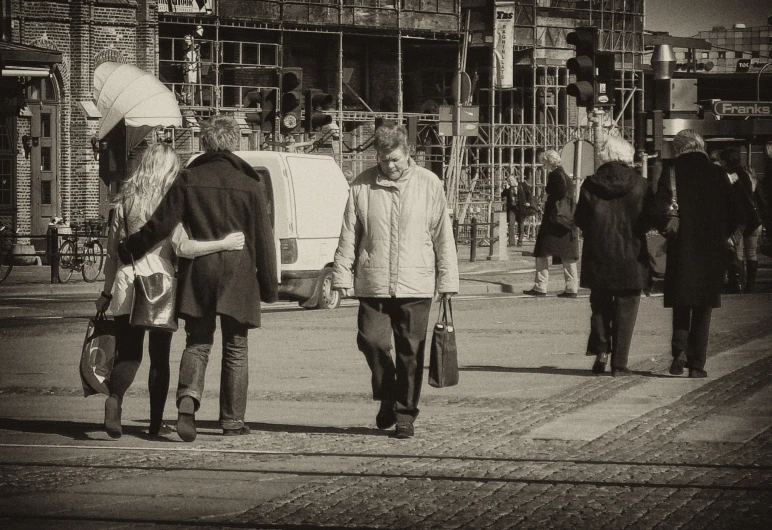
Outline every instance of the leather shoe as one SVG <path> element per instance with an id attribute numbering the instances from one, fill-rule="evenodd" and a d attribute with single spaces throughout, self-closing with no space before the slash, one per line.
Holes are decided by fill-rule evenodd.
<path id="1" fill-rule="evenodd" d="M 394 437 L 398 439 L 405 439 L 410 438 L 414 436 L 414 427 L 412 423 L 408 422 L 397 422 Z"/>
<path id="2" fill-rule="evenodd" d="M 558 298 L 569 298 L 574 299 L 578 297 L 578 293 L 566 292 L 562 292 L 557 295 Z"/>
<path id="3" fill-rule="evenodd" d="M 184 396 L 180 401 L 178 407 L 177 433 L 184 442 L 193 442 L 196 438 L 197 434 L 195 424 L 195 403 L 192 397 L 188 396 Z"/>
<path id="4" fill-rule="evenodd" d="M 674 357 L 669 369 L 669 374 L 679 376 L 684 373 L 684 367 L 687 363 L 687 359 L 685 353 L 681 351 Z"/>
<path id="5" fill-rule="evenodd" d="M 531 290 L 525 290 L 524 289 L 523 294 L 536 297 L 545 297 L 546 293 L 541 292 L 534 289 L 529 289 Z"/>
<path id="6" fill-rule="evenodd" d="M 693 368 L 690 368 L 688 377 L 691 378 L 705 378 L 707 377 L 707 373 L 705 370 Z"/>
<path id="7" fill-rule="evenodd" d="M 224 436 L 233 436 L 248 435 L 251 433 L 250 428 L 246 425 L 242 425 L 241 427 L 237 428 L 228 429 L 224 428 L 223 433 Z"/>
<path id="8" fill-rule="evenodd" d="M 615 377 L 621 377 L 630 376 L 634 375 L 632 371 L 625 367 L 626 368 L 612 368 L 612 376 Z"/>
<path id="9" fill-rule="evenodd" d="M 393 408 L 393 401 L 381 401 L 380 409 L 376 417 L 376 425 L 378 429 L 385 430 L 390 428 L 395 425 L 397 421 Z"/>
<path id="10" fill-rule="evenodd" d="M 598 375 L 605 373 L 605 370 L 608 359 L 609 353 L 604 353 L 602 354 L 597 354 L 596 359 L 593 365 L 592 369 L 592 373 Z"/>

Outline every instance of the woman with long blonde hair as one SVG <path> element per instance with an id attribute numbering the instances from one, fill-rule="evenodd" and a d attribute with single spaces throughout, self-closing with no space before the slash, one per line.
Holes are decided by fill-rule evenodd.
<path id="1" fill-rule="evenodd" d="M 174 278 L 177 255 L 189 258 L 221 251 L 242 250 L 244 242 L 243 232 L 231 233 L 221 240 L 207 242 L 190 240 L 180 224 L 171 237 L 161 242 L 134 264 L 121 265 L 117 251 L 120 240 L 127 237 L 126 226 L 130 235 L 139 230 L 151 216 L 165 194 L 174 182 L 181 169 L 179 157 L 170 145 L 161 143 L 151 145 L 143 155 L 139 165 L 112 202 L 113 211 L 108 237 L 104 287 L 96 304 L 97 311 L 104 312 L 109 308 L 114 316 L 116 325 L 116 360 L 108 381 L 110 394 L 105 403 L 105 429 L 110 437 L 117 438 L 122 435 L 121 415 L 123 398 L 138 371 L 143 355 L 144 329 L 131 327 L 129 321 L 135 272 L 145 275 L 161 272 Z M 172 332 L 152 329 L 149 333 L 150 368 L 148 384 L 150 400 L 150 422 L 149 431 L 151 435 L 168 434 L 172 430 L 163 423 L 163 415 L 170 379 L 169 356 Z"/>

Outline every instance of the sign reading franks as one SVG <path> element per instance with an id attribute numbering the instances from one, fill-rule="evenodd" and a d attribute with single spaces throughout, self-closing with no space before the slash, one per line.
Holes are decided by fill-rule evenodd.
<path id="1" fill-rule="evenodd" d="M 714 113 L 719 116 L 761 117 L 767 117 L 772 118 L 772 102 L 748 101 L 717 101 L 713 107 Z"/>

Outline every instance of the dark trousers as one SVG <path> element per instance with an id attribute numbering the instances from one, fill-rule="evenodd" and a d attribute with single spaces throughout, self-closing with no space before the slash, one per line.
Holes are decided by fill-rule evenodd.
<path id="1" fill-rule="evenodd" d="M 129 325 L 129 315 L 119 315 L 115 317 L 117 358 L 110 376 L 109 386 L 111 395 L 115 395 L 121 400 L 132 383 L 140 366 L 143 357 L 144 329 L 133 327 Z M 159 425 L 162 420 L 170 379 L 170 368 L 169 363 L 172 332 L 157 330 L 149 331 L 148 348 L 150 363 L 148 386 L 150 401 L 150 414 L 151 426 Z"/>
<path id="2" fill-rule="evenodd" d="M 710 323 L 712 314 L 712 307 L 694 307 L 674 306 L 672 320 L 673 328 L 671 345 L 672 349 L 672 354 L 675 358 L 682 352 L 686 352 L 688 368 L 703 370 L 706 363 L 707 349 L 709 338 Z"/>
<path id="3" fill-rule="evenodd" d="M 414 421 L 419 412 L 418 406 L 423 378 L 424 354 L 428 321 L 432 300 L 427 298 L 416 299 L 398 298 L 361 298 L 358 316 L 358 329 L 357 344 L 367 361 L 372 373 L 373 400 L 386 401 L 394 401 L 394 410 L 398 421 Z M 396 364 L 391 355 L 393 336 Z"/>
<path id="4" fill-rule="evenodd" d="M 524 223 L 525 219 L 525 215 L 524 215 L 518 211 L 516 214 L 516 220 L 518 227 L 518 241 L 517 239 L 518 244 L 522 244 L 523 240 Z"/>
<path id="5" fill-rule="evenodd" d="M 517 218 L 516 211 L 512 210 L 507 210 L 508 236 L 508 245 L 515 245 L 517 241 L 515 238 L 515 233 L 517 222 Z"/>
<path id="6" fill-rule="evenodd" d="M 220 389 L 220 424 L 223 429 L 237 429 L 244 425 L 247 400 L 248 384 L 248 326 L 226 315 L 220 315 L 222 339 L 222 359 Z M 186 346 L 181 359 L 178 389 L 176 398 L 178 403 L 185 396 L 191 396 L 195 402 L 195 409 L 198 410 L 203 393 L 206 369 L 213 344 L 216 325 L 216 314 L 212 313 L 203 317 L 187 318 L 185 322 Z"/>
<path id="7" fill-rule="evenodd" d="M 641 290 L 624 290 L 592 289 L 590 296 L 591 313 L 590 328 L 590 335 L 588 341 L 587 351 L 594 354 L 611 353 L 611 367 L 618 369 L 627 367 L 629 352 L 640 301 Z"/>

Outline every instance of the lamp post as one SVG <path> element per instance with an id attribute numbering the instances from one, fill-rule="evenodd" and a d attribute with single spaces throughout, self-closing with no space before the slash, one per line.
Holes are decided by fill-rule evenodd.
<path id="1" fill-rule="evenodd" d="M 772 66 L 772 62 L 764 64 L 758 73 L 757 77 L 756 96 L 756 101 L 760 101 L 760 84 L 761 76 L 764 71 L 767 67 Z"/>

